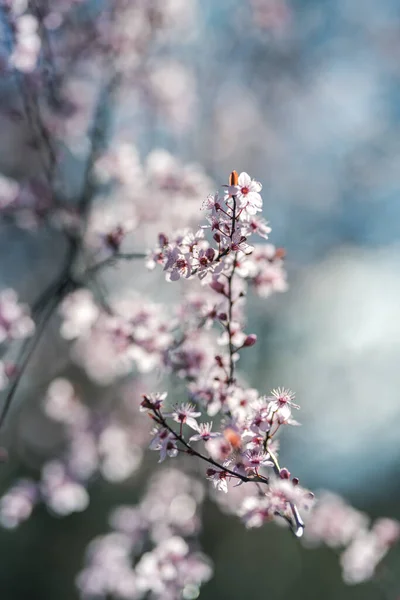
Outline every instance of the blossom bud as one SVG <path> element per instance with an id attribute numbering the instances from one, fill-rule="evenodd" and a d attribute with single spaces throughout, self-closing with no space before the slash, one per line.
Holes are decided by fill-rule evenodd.
<path id="1" fill-rule="evenodd" d="M 223 321 L 227 321 L 227 314 L 222 312 L 221 314 L 220 312 L 218 316 L 219 320 Z"/>
<path id="2" fill-rule="evenodd" d="M 16 364 L 12 363 L 5 363 L 4 367 L 6 367 L 4 369 L 6 377 L 9 379 L 15 376 L 18 372 L 18 368 Z"/>
<path id="3" fill-rule="evenodd" d="M 224 285 L 223 283 L 216 280 L 213 280 L 210 285 L 210 286 L 215 292 L 220 293 L 224 293 Z"/>
<path id="4" fill-rule="evenodd" d="M 279 474 L 280 478 L 283 479 L 290 479 L 290 473 L 287 468 L 281 468 Z"/>
<path id="5" fill-rule="evenodd" d="M 118 252 L 121 244 L 123 240 L 125 233 L 121 226 L 117 226 L 114 230 L 108 233 L 105 238 L 106 243 L 109 248 L 114 252 Z"/>
<path id="6" fill-rule="evenodd" d="M 234 186 L 238 185 L 238 173 L 234 170 L 233 170 L 230 175 L 229 178 L 229 184 L 230 186 Z"/>
<path id="7" fill-rule="evenodd" d="M 161 232 L 158 236 L 159 245 L 162 247 L 168 244 L 168 239 L 166 235 L 162 233 Z"/>
<path id="8" fill-rule="evenodd" d="M 223 367 L 223 361 L 221 356 L 217 355 L 215 357 L 215 361 L 216 361 L 219 367 Z"/>
<path id="9" fill-rule="evenodd" d="M 234 449 L 237 449 L 241 447 L 241 437 L 239 433 L 232 428 L 230 427 L 229 427 L 224 430 L 223 434 L 225 439 L 229 442 Z"/>
<path id="10" fill-rule="evenodd" d="M 243 344 L 243 347 L 250 347 L 254 345 L 256 345 L 255 344 L 257 340 L 257 336 L 254 334 L 249 334 L 246 338 Z"/>
<path id="11" fill-rule="evenodd" d="M 205 253 L 206 256 L 209 261 L 213 261 L 215 254 L 215 250 L 211 247 L 207 249 Z"/>
<path id="12" fill-rule="evenodd" d="M 297 486 L 299 483 L 299 479 L 297 477 L 293 477 L 295 478 L 292 478 L 292 482 L 294 486 Z"/>
<path id="13" fill-rule="evenodd" d="M 214 476 L 217 472 L 216 470 L 212 468 L 208 468 L 206 472 L 207 476 L 210 477 Z"/>
<path id="14" fill-rule="evenodd" d="M 284 248 L 280 247 L 281 248 L 277 248 L 275 252 L 275 258 L 278 259 L 283 259 L 286 255 L 286 251 Z"/>
<path id="15" fill-rule="evenodd" d="M 216 242 L 219 243 L 221 242 L 221 235 L 217 232 L 216 232 L 213 237 Z"/>

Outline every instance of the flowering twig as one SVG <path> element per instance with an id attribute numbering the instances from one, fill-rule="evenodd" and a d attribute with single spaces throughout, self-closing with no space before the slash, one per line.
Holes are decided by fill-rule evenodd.
<path id="1" fill-rule="evenodd" d="M 231 476 L 247 483 L 259 483 L 268 484 L 268 479 L 259 475 L 254 477 L 248 477 L 232 470 L 225 466 L 220 464 L 210 457 L 208 457 L 198 451 L 185 440 L 181 433 L 178 433 L 172 428 L 159 410 L 153 408 L 152 413 L 153 420 L 166 429 L 172 434 L 176 441 L 180 442 L 187 450 L 188 455 L 195 456 L 217 468 L 222 472 L 228 473 Z"/>

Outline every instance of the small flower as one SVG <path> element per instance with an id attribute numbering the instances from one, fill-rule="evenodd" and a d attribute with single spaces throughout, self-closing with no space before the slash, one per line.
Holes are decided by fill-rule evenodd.
<path id="1" fill-rule="evenodd" d="M 154 430 L 155 435 L 150 444 L 149 448 L 160 452 L 160 457 L 159 462 L 163 462 L 168 455 L 171 459 L 172 458 L 177 456 L 178 452 L 175 439 L 173 435 L 167 429 L 163 428 Z"/>
<path id="2" fill-rule="evenodd" d="M 298 425 L 297 421 L 291 418 L 291 408 L 300 409 L 299 405 L 295 404 L 293 400 L 295 396 L 292 391 L 281 388 L 277 388 L 272 391 L 272 397 L 268 407 L 268 416 L 270 423 L 274 422 L 280 425 L 283 424 Z"/>
<path id="3" fill-rule="evenodd" d="M 246 469 L 251 469 L 257 471 L 261 467 L 266 467 L 273 466 L 273 463 L 269 459 L 269 454 L 267 453 L 261 452 L 256 449 L 250 450 L 245 453 L 244 458 L 244 462 Z"/>
<path id="4" fill-rule="evenodd" d="M 246 223 L 248 230 L 252 233 L 257 233 L 261 237 L 267 240 L 270 232 L 271 232 L 271 228 L 269 227 L 268 222 L 261 218 L 256 217 L 252 215 L 247 221 L 246 219 Z"/>
<path id="5" fill-rule="evenodd" d="M 217 471 L 211 468 L 207 470 L 207 479 L 211 480 L 214 486 L 214 488 L 227 494 L 228 489 L 227 482 L 228 473 L 225 471 Z"/>
<path id="6" fill-rule="evenodd" d="M 195 409 L 194 405 L 189 403 L 185 403 L 175 407 L 174 413 L 168 413 L 165 415 L 173 418 L 175 422 L 188 425 L 188 426 L 197 431 L 199 430 L 199 426 L 195 418 L 201 417 L 201 413 L 194 410 Z"/>
<path id="7" fill-rule="evenodd" d="M 261 191 L 262 187 L 261 183 L 251 179 L 251 178 L 246 172 L 242 172 L 239 176 L 237 185 L 231 186 L 228 187 L 229 194 L 236 197 L 240 207 L 246 210 L 249 215 L 253 215 L 262 210 L 262 198 L 259 192 Z"/>
<path id="8" fill-rule="evenodd" d="M 198 427 L 198 429 L 199 433 L 195 435 L 190 438 L 190 441 L 197 441 L 202 440 L 206 442 L 213 438 L 218 437 L 222 434 L 215 432 L 211 432 L 212 426 L 212 422 L 210 423 L 201 423 Z"/>
<path id="9" fill-rule="evenodd" d="M 140 405 L 140 412 L 149 411 L 147 410 L 154 411 L 159 410 L 162 406 L 163 402 L 167 396 L 167 392 L 163 392 L 165 393 L 143 394 L 143 399 Z"/>
<path id="10" fill-rule="evenodd" d="M 190 253 L 184 254 L 181 251 L 179 247 L 175 247 L 166 252 L 167 259 L 163 270 L 168 272 L 167 277 L 168 281 L 176 281 L 183 277 L 188 278 L 191 274 L 192 269 L 191 260 L 192 255 Z"/>
<path id="11" fill-rule="evenodd" d="M 234 232 L 231 239 L 231 245 L 230 243 L 231 250 L 236 251 L 240 251 L 247 255 L 252 253 L 255 248 L 247 243 L 247 238 L 240 229 Z"/>

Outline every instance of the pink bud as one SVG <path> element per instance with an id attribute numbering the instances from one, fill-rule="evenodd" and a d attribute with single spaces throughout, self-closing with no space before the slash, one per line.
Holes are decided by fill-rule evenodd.
<path id="1" fill-rule="evenodd" d="M 208 248 L 205 253 L 206 256 L 209 261 L 213 261 L 215 253 L 215 250 L 212 248 Z"/>
<path id="2" fill-rule="evenodd" d="M 168 244 L 168 239 L 166 235 L 162 233 L 161 232 L 158 236 L 159 245 L 162 247 Z"/>
<path id="3" fill-rule="evenodd" d="M 213 280 L 210 285 L 211 288 L 218 293 L 224 293 L 224 288 L 225 290 L 223 283 L 220 282 L 216 280 Z"/>
<path id="4" fill-rule="evenodd" d="M 257 336 L 254 334 L 249 334 L 246 338 L 243 344 L 243 347 L 249 347 L 253 346 L 256 342 L 257 340 Z"/>
<path id="5" fill-rule="evenodd" d="M 290 473 L 288 469 L 287 468 L 284 468 L 280 469 L 279 475 L 281 479 L 290 479 Z"/>
<path id="6" fill-rule="evenodd" d="M 6 363 L 5 366 L 5 373 L 8 379 L 10 379 L 14 377 L 17 374 L 18 370 L 17 365 L 13 363 Z"/>
<path id="7" fill-rule="evenodd" d="M 223 364 L 222 357 L 218 355 L 215 356 L 215 360 L 220 368 L 221 366 L 222 368 Z"/>
<path id="8" fill-rule="evenodd" d="M 221 235 L 219 233 L 215 233 L 213 237 L 216 242 L 219 243 L 221 240 Z"/>

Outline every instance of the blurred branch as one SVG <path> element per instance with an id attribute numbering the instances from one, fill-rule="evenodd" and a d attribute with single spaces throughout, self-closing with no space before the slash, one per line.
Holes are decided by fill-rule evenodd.
<path id="1" fill-rule="evenodd" d="M 20 364 L 18 371 L 7 393 L 2 410 L 0 414 L 0 428 L 2 427 L 6 418 L 19 385 L 32 356 L 36 349 L 42 337 L 48 322 L 57 306 L 65 290 L 71 282 L 70 278 L 65 276 L 64 270 L 62 276 L 57 280 L 56 285 L 51 286 L 44 292 L 43 297 L 48 294 L 48 300 L 42 311 L 37 324 L 33 338 L 25 341 L 16 362 Z"/>
<path id="2" fill-rule="evenodd" d="M 119 261 L 127 261 L 139 259 L 146 259 L 146 253 L 135 252 L 130 253 L 117 253 L 103 260 L 88 268 L 86 272 L 88 274 L 92 274 L 96 273 L 100 270 L 105 267 L 110 267 L 115 265 Z"/>

